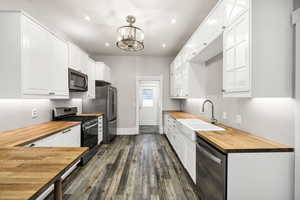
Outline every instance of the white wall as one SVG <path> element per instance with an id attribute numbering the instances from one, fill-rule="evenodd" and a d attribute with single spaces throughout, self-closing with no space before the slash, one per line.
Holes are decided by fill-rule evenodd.
<path id="1" fill-rule="evenodd" d="M 206 86 L 206 91 L 208 94 L 207 98 L 211 99 L 215 103 L 216 113 L 216 118 L 221 122 L 229 126 L 237 128 L 287 145 L 294 146 L 294 100 L 290 98 L 251 98 L 253 99 L 245 98 L 223 98 L 221 93 L 222 85 L 222 55 L 219 55 L 208 62 L 205 67 L 207 75 Z M 202 114 L 201 110 L 204 99 L 191 99 L 182 101 L 182 109 L 187 112 L 202 116 L 209 119 L 211 116 L 210 105 L 206 105 L 206 112 Z M 236 120 L 236 115 L 242 115 L 242 122 L 240 125 Z M 222 113 L 227 112 L 227 119 L 222 119 Z"/>
<path id="2" fill-rule="evenodd" d="M 136 124 L 136 76 L 154 76 L 163 75 L 163 110 L 175 110 L 179 109 L 179 102 L 172 100 L 168 98 L 169 94 L 169 66 L 174 57 L 162 57 L 140 56 L 100 56 L 93 59 L 104 62 L 111 68 L 112 76 L 112 82 L 114 86 L 118 88 L 118 128 L 135 128 Z"/>
<path id="3" fill-rule="evenodd" d="M 79 108 L 79 112 L 81 112 L 82 102 L 81 104 L 81 99 L 65 100 L 48 100 L 44 99 L 40 100 L 22 99 L 0 99 L 0 132 L 11 130 L 23 127 L 50 121 L 52 120 L 52 109 L 57 106 L 76 106 Z M 32 119 L 31 112 L 33 108 L 36 108 L 38 112 L 38 116 L 36 119 Z"/>

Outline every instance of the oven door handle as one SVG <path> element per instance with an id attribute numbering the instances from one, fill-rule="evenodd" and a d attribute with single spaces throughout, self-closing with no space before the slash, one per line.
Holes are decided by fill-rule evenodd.
<path id="1" fill-rule="evenodd" d="M 95 123 L 95 124 L 85 127 L 85 130 L 92 128 L 98 125 L 98 123 Z"/>
<path id="2" fill-rule="evenodd" d="M 208 158 L 219 165 L 223 164 L 222 163 L 222 160 L 214 155 L 207 151 L 202 147 L 198 144 L 196 144 L 197 149 L 202 153 Z"/>

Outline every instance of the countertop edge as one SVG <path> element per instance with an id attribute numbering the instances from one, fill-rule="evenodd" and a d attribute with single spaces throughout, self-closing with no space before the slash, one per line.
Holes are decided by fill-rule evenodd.
<path id="1" fill-rule="evenodd" d="M 31 196 L 30 199 L 34 199 L 38 197 L 40 195 L 52 184 L 59 178 L 68 170 L 79 160 L 87 153 L 88 149 L 87 147 L 76 147 L 77 148 L 86 149 L 78 156 L 77 157 L 73 162 L 69 163 L 69 165 L 54 177 L 47 183 L 41 187 L 38 191 Z M 43 147 L 33 147 L 36 148 L 45 148 Z M 50 147 L 53 148 L 57 148 L 55 147 Z M 29 147 L 25 147 L 23 148 L 27 148 Z M 73 148 L 75 148 L 74 147 L 70 147 Z M 49 148 L 48 146 L 47 148 Z M 59 146 L 58 148 L 60 148 Z M 67 146 L 66 148 L 68 148 Z"/>

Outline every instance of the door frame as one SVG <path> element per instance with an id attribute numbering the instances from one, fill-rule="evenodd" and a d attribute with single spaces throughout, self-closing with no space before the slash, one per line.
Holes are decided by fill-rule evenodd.
<path id="1" fill-rule="evenodd" d="M 162 107 L 163 99 L 163 75 L 159 75 L 161 76 L 136 76 L 136 131 L 138 135 L 139 133 L 139 125 L 140 115 L 139 111 L 140 97 L 139 91 L 140 87 L 140 81 L 158 81 L 159 83 L 159 90 L 158 107 L 159 117 L 158 121 L 159 131 L 160 134 L 163 134 L 163 125 L 162 121 L 163 115 Z"/>

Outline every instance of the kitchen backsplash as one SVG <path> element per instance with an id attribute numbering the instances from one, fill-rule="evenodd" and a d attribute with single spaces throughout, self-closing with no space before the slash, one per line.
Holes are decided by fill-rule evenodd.
<path id="1" fill-rule="evenodd" d="M 253 99 L 245 98 L 223 98 L 221 93 L 222 85 L 222 55 L 219 55 L 206 63 L 207 79 L 206 88 L 207 96 L 206 98 L 211 99 L 215 105 L 216 118 L 221 122 L 229 126 L 243 130 L 287 145 L 294 146 L 294 100 L 291 98 L 251 98 Z M 202 104 L 205 99 L 190 99 L 186 100 L 182 100 L 181 105 L 182 110 L 190 113 L 206 117 L 206 118 L 210 119 L 211 115 L 211 107 L 208 103 L 205 108 L 205 113 L 201 113 Z"/>
<path id="2" fill-rule="evenodd" d="M 82 103 L 81 99 L 63 100 L 54 100 L 40 99 L 42 100 L 34 99 L 35 100 L 29 99 L 0 99 L 0 132 L 11 130 L 27 126 L 45 122 L 52 120 L 52 108 L 59 106 L 76 106 L 79 108 L 79 112 L 81 113 Z M 35 108 L 37 112 L 37 117 L 35 118 L 32 117 L 32 112 Z"/>

